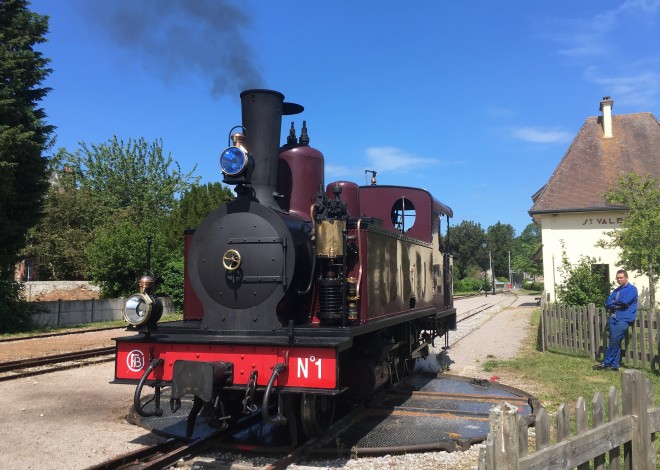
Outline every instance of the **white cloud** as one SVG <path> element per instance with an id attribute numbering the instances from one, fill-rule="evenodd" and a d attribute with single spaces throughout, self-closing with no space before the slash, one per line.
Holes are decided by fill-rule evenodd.
<path id="1" fill-rule="evenodd" d="M 654 13 L 660 9 L 660 0 L 628 0 L 619 8 L 622 10 L 630 10 L 635 9 L 643 11 L 645 13 Z"/>
<path id="2" fill-rule="evenodd" d="M 547 130 L 531 127 L 516 127 L 511 129 L 511 136 L 517 139 L 529 142 L 538 143 L 564 143 L 569 142 L 574 137 L 571 133 L 559 130 Z"/>
<path id="3" fill-rule="evenodd" d="M 606 90 L 606 94 L 612 97 L 616 102 L 620 102 L 627 105 L 648 107 L 651 104 L 656 102 L 660 87 L 660 74 L 653 72 L 641 72 L 637 74 L 622 76 L 604 76 L 598 67 L 589 67 L 585 72 L 585 76 L 588 80 L 601 86 Z"/>
<path id="4" fill-rule="evenodd" d="M 332 179 L 349 177 L 356 174 L 356 171 L 348 167 L 340 165 L 331 165 L 325 164 L 324 168 L 326 175 Z"/>
<path id="5" fill-rule="evenodd" d="M 627 0 L 617 7 L 603 12 L 589 19 L 562 19 L 554 18 L 546 21 L 546 36 L 560 45 L 559 54 L 567 57 L 576 58 L 603 56 L 611 56 L 620 44 L 618 40 L 617 30 L 620 26 L 623 14 L 633 15 L 633 21 L 654 21 L 653 15 L 660 10 L 660 0 Z"/>
<path id="6" fill-rule="evenodd" d="M 461 161 L 456 161 L 450 162 L 438 159 L 422 157 L 408 153 L 398 147 L 385 146 L 379 147 L 370 147 L 365 150 L 366 159 L 356 159 L 351 163 L 355 166 L 337 165 L 325 165 L 325 172 L 328 179 L 339 179 L 350 178 L 355 179 L 356 175 L 364 176 L 366 182 L 370 175 L 365 176 L 365 170 L 375 170 L 380 175 L 386 173 L 397 173 L 401 174 L 406 173 L 419 172 L 419 168 L 427 168 L 434 166 L 447 165 L 451 163 L 460 165 Z"/>
<path id="7" fill-rule="evenodd" d="M 418 170 L 420 165 L 428 166 L 429 165 L 437 165 L 443 162 L 435 159 L 419 157 L 412 154 L 407 153 L 400 149 L 395 147 L 370 147 L 366 149 L 367 158 L 371 166 L 378 170 L 378 172 L 388 172 L 392 171 L 405 172 L 412 170 Z"/>

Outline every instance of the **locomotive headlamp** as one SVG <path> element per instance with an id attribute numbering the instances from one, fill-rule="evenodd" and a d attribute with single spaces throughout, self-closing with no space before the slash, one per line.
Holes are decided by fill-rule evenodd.
<path id="1" fill-rule="evenodd" d="M 223 174 L 230 176 L 236 176 L 245 170 L 248 163 L 248 157 L 246 152 L 242 148 L 233 146 L 228 148 L 223 151 L 220 157 L 220 164 Z"/>
<path id="2" fill-rule="evenodd" d="M 135 294 L 128 298 L 125 304 L 123 314 L 126 321 L 132 325 L 137 326 L 145 324 L 151 317 L 154 310 L 154 301 L 152 297 L 143 293 Z"/>
<path id="3" fill-rule="evenodd" d="M 236 126 L 230 130 L 228 142 L 229 146 L 220 154 L 220 165 L 223 175 L 223 183 L 231 185 L 242 186 L 251 183 L 251 177 L 254 166 L 254 159 L 249 153 L 244 144 L 247 130 L 242 126 Z M 242 131 L 231 133 L 238 128 Z"/>

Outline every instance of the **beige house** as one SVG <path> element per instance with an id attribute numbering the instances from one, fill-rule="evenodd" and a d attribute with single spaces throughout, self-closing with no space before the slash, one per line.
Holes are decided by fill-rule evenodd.
<path id="1" fill-rule="evenodd" d="M 595 247 L 597 242 L 608 238 L 605 233 L 618 227 L 626 216 L 626 212 L 608 205 L 603 195 L 619 176 L 630 172 L 660 176 L 660 123 L 652 113 L 640 113 L 612 116 L 613 101 L 608 97 L 604 97 L 600 104 L 601 117 L 588 117 L 546 185 L 532 196 L 533 205 L 529 213 L 541 227 L 544 285 L 548 300 L 555 301 L 557 288 L 563 281 L 560 270 L 564 253 L 571 264 L 576 264 L 583 255 L 594 258 L 601 264 L 608 282 L 613 282 L 618 268 L 618 250 Z M 634 273 L 629 273 L 632 283 L 638 287 L 641 304 L 649 304 L 648 279 L 644 276 L 637 278 Z M 660 289 L 656 294 L 656 299 L 660 299 Z"/>

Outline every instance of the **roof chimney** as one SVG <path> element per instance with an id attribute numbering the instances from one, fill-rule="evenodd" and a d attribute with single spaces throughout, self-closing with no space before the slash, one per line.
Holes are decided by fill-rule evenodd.
<path id="1" fill-rule="evenodd" d="M 602 118 L 603 134 L 603 138 L 613 138 L 612 129 L 612 114 L 613 100 L 611 100 L 609 96 L 605 96 L 600 103 L 600 110 L 603 114 Z"/>

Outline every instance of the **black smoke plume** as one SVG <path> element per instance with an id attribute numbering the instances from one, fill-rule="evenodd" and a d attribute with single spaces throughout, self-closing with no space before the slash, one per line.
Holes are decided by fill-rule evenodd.
<path id="1" fill-rule="evenodd" d="M 210 81 L 210 91 L 214 98 L 249 88 L 261 88 L 263 83 L 262 77 L 254 64 L 252 53 L 243 36 L 250 21 L 249 16 L 236 4 L 226 0 L 116 0 L 101 2 L 85 2 L 81 12 L 87 20 L 121 46 L 136 60 L 142 62 L 145 67 L 166 81 L 173 81 L 177 76 L 201 75 Z"/>

